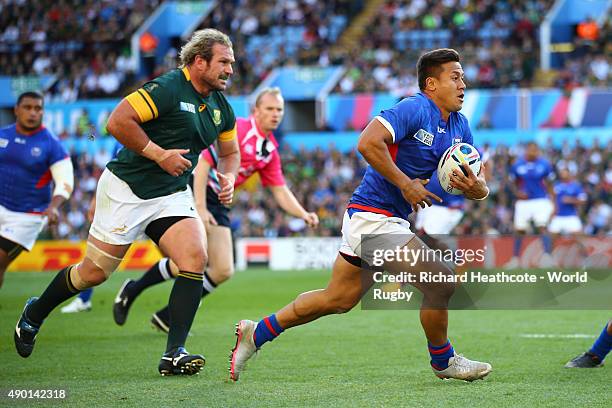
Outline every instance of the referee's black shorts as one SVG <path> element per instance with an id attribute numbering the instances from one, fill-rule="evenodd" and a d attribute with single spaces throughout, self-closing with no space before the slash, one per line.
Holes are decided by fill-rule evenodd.
<path id="1" fill-rule="evenodd" d="M 219 226 L 230 227 L 229 208 L 219 202 L 218 194 L 209 186 L 207 186 L 206 201 L 207 199 L 207 207 L 208 211 L 212 214 L 216 221 Z"/>

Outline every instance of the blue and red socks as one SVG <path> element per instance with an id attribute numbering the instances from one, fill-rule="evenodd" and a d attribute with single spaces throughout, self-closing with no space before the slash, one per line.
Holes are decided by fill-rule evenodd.
<path id="1" fill-rule="evenodd" d="M 589 353 L 596 355 L 601 361 L 603 361 L 612 348 L 612 334 L 608 333 L 607 329 L 609 325 L 606 325 L 598 338 L 593 345 L 589 351 Z"/>
<path id="2" fill-rule="evenodd" d="M 428 348 L 431 359 L 430 363 L 433 368 L 439 371 L 445 370 L 448 366 L 449 359 L 454 356 L 454 349 L 449 340 L 445 344 L 440 346 L 434 346 L 428 342 Z"/>
<path id="3" fill-rule="evenodd" d="M 91 298 L 93 293 L 93 288 L 89 288 L 80 292 L 78 296 L 83 302 L 84 303 L 88 302 Z"/>
<path id="4" fill-rule="evenodd" d="M 517 259 L 520 255 L 521 248 L 522 244 L 523 238 L 521 235 L 517 235 L 514 239 L 513 252 L 513 257 L 517 257 Z"/>
<path id="5" fill-rule="evenodd" d="M 273 314 L 260 320 L 253 334 L 253 339 L 255 344 L 258 349 L 265 343 L 273 340 L 281 334 L 284 330 L 279 324 L 276 318 L 275 314 Z"/>

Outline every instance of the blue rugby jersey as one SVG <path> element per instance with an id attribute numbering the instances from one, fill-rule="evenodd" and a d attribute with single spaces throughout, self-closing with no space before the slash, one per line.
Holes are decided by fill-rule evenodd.
<path id="1" fill-rule="evenodd" d="M 548 194 L 544 180 L 551 178 L 553 174 L 553 170 L 551 164 L 545 159 L 540 157 L 534 161 L 528 161 L 524 158 L 519 158 L 512 166 L 510 174 L 514 179 L 517 184 L 518 190 L 526 194 L 528 199 L 548 198 Z"/>
<path id="2" fill-rule="evenodd" d="M 439 109 L 430 98 L 420 92 L 416 95 L 406 98 L 391 108 L 383 111 L 376 118 L 389 130 L 393 137 L 393 144 L 388 146 L 392 158 L 400 170 L 410 178 L 428 179 L 432 177 L 442 155 L 451 145 L 462 142 L 473 144 L 473 139 L 466 117 L 458 112 L 451 112 L 447 122 L 443 120 Z M 406 219 L 412 211 L 410 204 L 405 200 L 398 188 L 388 181 L 369 165 L 361 182 L 349 202 L 348 208 L 352 211 L 369 211 Z"/>
<path id="3" fill-rule="evenodd" d="M 52 188 L 50 167 L 55 163 L 68 157 L 68 154 L 60 142 L 50 131 L 43 127 L 40 128 L 30 135 L 25 135 L 18 132 L 15 124 L 0 129 L 0 204 L 11 211 L 31 213 L 40 213 L 46 210 L 51 200 Z"/>
<path id="4" fill-rule="evenodd" d="M 581 200 L 586 200 L 587 197 L 581 186 L 575 181 L 571 181 L 569 182 L 560 182 L 555 185 L 554 188 L 556 199 L 556 203 L 557 211 L 556 215 L 561 216 L 573 216 L 577 215 L 576 205 L 562 202 L 564 197 L 568 197 L 577 198 Z"/>

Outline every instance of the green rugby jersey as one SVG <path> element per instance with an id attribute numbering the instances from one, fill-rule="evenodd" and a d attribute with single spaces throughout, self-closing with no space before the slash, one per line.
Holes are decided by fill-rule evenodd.
<path id="1" fill-rule="evenodd" d="M 141 88 L 125 98 L 141 118 L 141 126 L 151 140 L 164 149 L 187 149 L 191 150 L 184 156 L 192 162 L 192 167 L 176 178 L 167 173 L 156 163 L 128 149 L 121 149 L 118 155 L 106 165 L 108 169 L 129 185 L 134 194 L 143 199 L 149 199 L 171 194 L 186 189 L 190 175 L 195 168 L 200 152 L 217 140 L 230 140 L 236 137 L 235 118 L 233 110 L 222 93 L 214 90 L 206 97 L 201 96 L 192 85 L 187 68 L 173 70 L 147 83 Z"/>

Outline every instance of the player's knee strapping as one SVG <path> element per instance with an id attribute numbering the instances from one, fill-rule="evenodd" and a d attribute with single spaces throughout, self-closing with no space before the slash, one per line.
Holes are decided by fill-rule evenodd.
<path id="1" fill-rule="evenodd" d="M 69 283 L 76 291 L 80 291 L 84 290 L 93 286 L 92 284 L 82 279 L 79 273 L 78 268 L 80 264 L 76 264 L 71 266 L 67 274 L 69 278 Z"/>
<path id="2" fill-rule="evenodd" d="M 87 242 L 86 255 L 92 262 L 104 272 L 105 278 L 108 278 L 117 268 L 123 259 L 111 255 L 100 249 L 90 242 Z"/>

